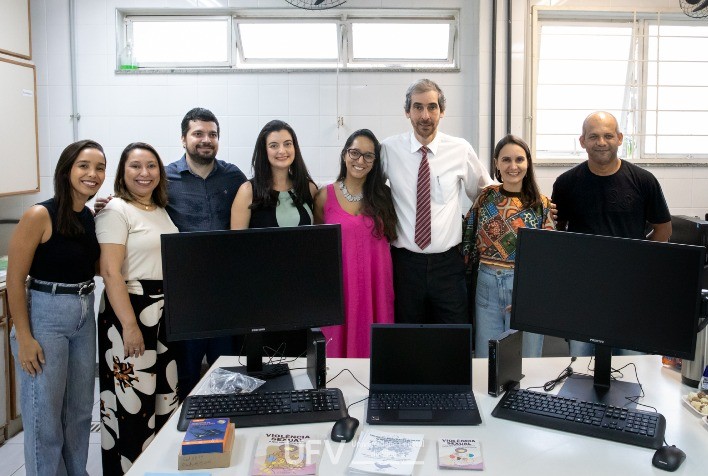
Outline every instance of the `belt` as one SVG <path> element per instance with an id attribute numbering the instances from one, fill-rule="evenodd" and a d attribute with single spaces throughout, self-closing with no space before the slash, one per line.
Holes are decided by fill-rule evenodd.
<path id="1" fill-rule="evenodd" d="M 44 284 L 33 280 L 30 283 L 29 288 L 37 291 L 56 294 L 68 294 L 87 295 L 94 291 L 95 286 L 95 282 L 92 280 L 88 282 L 76 284 L 62 284 L 58 283 L 54 284 Z"/>

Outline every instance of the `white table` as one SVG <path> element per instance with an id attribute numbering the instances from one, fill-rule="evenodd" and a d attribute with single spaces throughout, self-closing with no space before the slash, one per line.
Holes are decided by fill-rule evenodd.
<path id="1" fill-rule="evenodd" d="M 485 465 L 484 474 L 563 475 L 665 475 L 669 473 L 653 467 L 651 463 L 654 450 L 493 418 L 491 413 L 500 399 L 487 395 L 487 359 L 474 359 L 473 369 L 474 391 L 484 423 L 478 426 L 375 426 L 380 430 L 407 433 L 425 433 L 425 444 L 418 456 L 419 465 L 413 473 L 417 476 L 440 474 L 473 474 L 438 469 L 436 441 L 438 437 L 470 437 L 481 441 Z M 630 361 L 636 363 L 646 396 L 641 402 L 656 407 L 667 419 L 666 440 L 682 449 L 687 455 L 687 459 L 675 474 L 692 475 L 702 474 L 708 467 L 708 426 L 681 401 L 681 397 L 693 389 L 681 384 L 680 373 L 663 367 L 659 356 L 633 356 L 629 357 L 613 357 L 613 367 L 617 368 Z M 231 468 L 205 470 L 214 475 L 248 475 L 258 436 L 267 431 L 323 435 L 322 457 L 319 469 L 320 476 L 345 474 L 361 429 L 367 428 L 365 413 L 366 401 L 350 407 L 349 413 L 361 422 L 357 435 L 352 443 L 335 443 L 329 440 L 332 423 L 250 428 L 237 428 Z M 177 454 L 184 434 L 176 431 L 179 409 L 163 428 L 127 474 L 134 476 L 142 475 L 146 472 L 177 472 Z M 569 363 L 569 358 L 551 358 L 524 359 L 522 388 L 539 385 L 556 377 Z M 347 367 L 366 385 L 369 379 L 369 361 L 365 359 L 328 359 L 328 380 Z M 345 371 L 327 386 L 341 388 L 348 404 L 364 397 L 369 393 Z M 295 387 L 308 388 L 310 383 L 303 370 L 293 370 Z M 572 366 L 576 372 L 585 372 L 589 358 L 579 358 Z M 214 366 L 235 366 L 235 357 L 221 357 Z M 626 369 L 624 380 L 635 381 L 634 372 Z"/>

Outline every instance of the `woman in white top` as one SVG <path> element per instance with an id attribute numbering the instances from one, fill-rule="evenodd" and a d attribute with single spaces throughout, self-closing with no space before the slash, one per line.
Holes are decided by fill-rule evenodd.
<path id="1" fill-rule="evenodd" d="M 161 249 L 160 234 L 179 232 L 164 209 L 167 202 L 165 169 L 154 147 L 144 143 L 132 143 L 126 147 L 121 156 L 114 185 L 114 197 L 96 217 L 96 234 L 101 247 L 100 272 L 106 284 L 98 319 L 99 379 L 101 393 L 102 457 L 104 475 L 122 474 L 128 470 L 137 457 L 177 407 L 177 369 L 173 353 L 165 339 L 165 327 L 162 319 L 163 305 Z"/>

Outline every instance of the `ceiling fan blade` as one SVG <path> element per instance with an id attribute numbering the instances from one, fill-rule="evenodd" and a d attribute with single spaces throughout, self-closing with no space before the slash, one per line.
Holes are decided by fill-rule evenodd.
<path id="1" fill-rule="evenodd" d="M 694 11 L 692 12 L 697 12 L 706 8 L 707 6 L 708 8 L 708 0 L 704 0 L 692 10 Z"/>

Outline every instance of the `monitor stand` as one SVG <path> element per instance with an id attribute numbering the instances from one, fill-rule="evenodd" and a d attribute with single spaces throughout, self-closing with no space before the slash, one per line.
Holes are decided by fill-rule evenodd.
<path id="1" fill-rule="evenodd" d="M 594 377 L 573 375 L 566 380 L 558 394 L 560 396 L 568 398 L 575 398 L 579 400 L 598 403 L 631 409 L 637 408 L 635 400 L 641 395 L 641 387 L 636 383 L 615 380 L 611 382 L 611 347 L 595 344 L 595 360 Z M 636 397 L 631 400 L 627 397 Z"/>
<path id="2" fill-rule="evenodd" d="M 228 367 L 224 367 L 225 370 L 236 372 L 264 380 L 266 382 L 255 391 L 266 392 L 294 390 L 294 384 L 289 370 L 287 364 L 263 364 L 263 333 L 254 333 L 249 335 L 244 344 L 246 352 L 247 366 Z"/>

